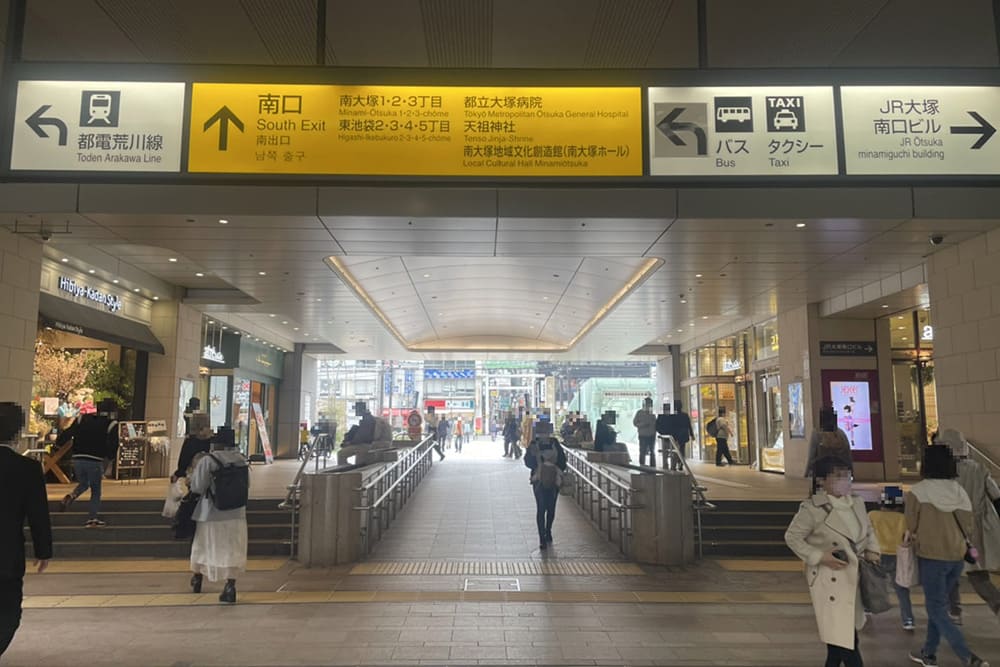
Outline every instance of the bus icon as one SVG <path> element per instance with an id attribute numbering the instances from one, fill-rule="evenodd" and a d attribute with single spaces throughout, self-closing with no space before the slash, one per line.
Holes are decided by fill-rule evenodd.
<path id="1" fill-rule="evenodd" d="M 748 96 L 732 97 L 714 97 L 715 115 L 715 131 L 729 133 L 753 131 L 753 123 L 752 98 Z"/>
<path id="2" fill-rule="evenodd" d="M 750 107 L 719 107 L 716 112 L 716 119 L 721 122 L 725 123 L 732 122 L 742 123 L 752 121 L 752 115 Z"/>
<path id="3" fill-rule="evenodd" d="M 120 99 L 121 91 L 92 91 L 84 90 L 82 94 L 80 116 L 80 127 L 104 127 L 109 128 L 118 127 L 119 123 Z"/>

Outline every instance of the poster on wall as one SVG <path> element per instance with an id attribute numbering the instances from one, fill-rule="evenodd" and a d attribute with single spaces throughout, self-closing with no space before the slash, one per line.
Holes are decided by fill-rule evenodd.
<path id="1" fill-rule="evenodd" d="M 788 409 L 789 419 L 789 432 L 790 438 L 805 438 L 805 426 L 803 396 L 803 385 L 800 381 L 788 384 L 788 397 L 789 405 Z"/>
<path id="2" fill-rule="evenodd" d="M 838 382 L 830 382 L 831 399 L 838 416 L 838 427 L 846 433 L 851 446 L 852 451 L 871 451 L 873 447 L 869 383 L 865 381 L 854 381 Z"/>
<path id="3" fill-rule="evenodd" d="M 193 380 L 183 379 L 179 379 L 179 390 L 178 409 L 176 425 L 176 437 L 185 437 L 187 432 L 184 412 L 190 400 L 194 395 L 195 386 Z"/>
<path id="4" fill-rule="evenodd" d="M 267 464 L 273 463 L 274 459 L 273 453 L 262 409 L 259 403 L 254 402 L 252 405 L 253 416 L 255 420 Z"/>
<path id="5" fill-rule="evenodd" d="M 822 373 L 823 383 L 824 403 L 833 407 L 836 412 L 838 426 L 847 436 L 855 461 L 878 462 L 882 460 L 881 430 L 879 403 L 879 385 L 876 371 L 850 371 L 828 370 Z"/>

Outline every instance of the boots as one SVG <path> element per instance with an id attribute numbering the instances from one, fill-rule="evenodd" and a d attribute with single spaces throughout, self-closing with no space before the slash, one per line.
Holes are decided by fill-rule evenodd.
<path id="1" fill-rule="evenodd" d="M 203 575 L 199 573 L 195 573 L 192 577 L 190 581 L 190 585 L 193 593 L 198 594 L 202 593 Z"/>
<path id="2" fill-rule="evenodd" d="M 225 586 L 219 597 L 220 602 L 231 604 L 236 603 L 236 583 L 235 579 L 227 579 Z"/>

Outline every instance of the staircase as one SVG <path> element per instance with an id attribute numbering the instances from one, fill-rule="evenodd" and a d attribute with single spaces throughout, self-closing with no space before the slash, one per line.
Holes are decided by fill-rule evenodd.
<path id="1" fill-rule="evenodd" d="M 59 503 L 50 503 L 55 557 L 59 559 L 166 558 L 172 559 L 187 558 L 190 554 L 190 540 L 174 540 L 169 520 L 161 517 L 163 500 L 108 500 L 102 502 L 101 518 L 109 524 L 102 528 L 83 528 L 87 518 L 87 497 L 77 501 L 67 513 L 59 513 Z M 279 500 L 250 500 L 247 509 L 248 531 L 248 556 L 275 557 L 288 556 L 290 552 L 289 542 L 291 533 L 289 512 L 278 509 Z M 31 542 L 26 530 L 28 557 L 32 557 Z"/>
<path id="2" fill-rule="evenodd" d="M 704 556 L 712 557 L 794 558 L 784 541 L 784 534 L 799 506 L 799 501 L 713 501 L 716 509 L 702 512 Z"/>

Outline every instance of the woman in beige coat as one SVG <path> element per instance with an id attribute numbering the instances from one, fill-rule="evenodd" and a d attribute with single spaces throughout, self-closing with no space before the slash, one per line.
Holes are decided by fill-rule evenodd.
<path id="1" fill-rule="evenodd" d="M 870 523 L 863 499 L 851 493 L 851 475 L 846 463 L 834 457 L 825 457 L 816 461 L 813 469 L 819 491 L 809 499 L 803 502 L 785 534 L 786 545 L 805 563 L 805 572 L 821 640 L 828 645 L 826 667 L 863 667 L 863 662 L 859 648 L 857 631 L 864 627 L 865 619 L 859 587 L 859 556 L 877 563 L 880 558 L 879 545 Z"/>

